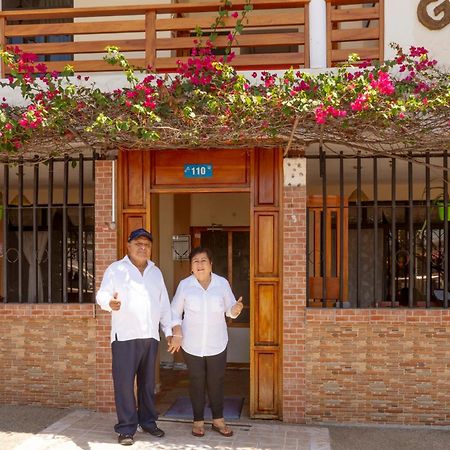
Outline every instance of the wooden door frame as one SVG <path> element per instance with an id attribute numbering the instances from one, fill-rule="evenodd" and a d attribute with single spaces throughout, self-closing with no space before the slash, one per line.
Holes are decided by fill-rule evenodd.
<path id="1" fill-rule="evenodd" d="M 195 179 L 191 184 L 181 176 L 170 173 L 171 165 L 164 161 L 162 170 L 159 174 L 156 161 L 164 159 L 163 151 L 136 150 L 119 152 L 118 161 L 118 247 L 119 257 L 122 257 L 126 247 L 126 239 L 131 227 L 144 226 L 151 229 L 152 221 L 151 213 L 154 194 L 167 193 L 227 193 L 246 192 L 250 194 L 250 394 L 250 417 L 255 418 L 282 418 L 282 257 L 283 250 L 282 233 L 282 184 L 283 156 L 280 148 L 265 148 L 263 149 L 249 149 L 245 151 L 238 150 L 240 175 L 234 181 L 230 173 L 234 163 L 229 156 L 234 150 L 220 149 L 215 154 L 225 155 L 223 159 L 227 167 L 222 172 L 226 181 L 221 184 L 221 178 L 215 178 L 213 183 L 204 182 L 197 185 Z M 180 158 L 174 159 L 175 165 L 180 165 L 179 159 L 191 154 L 197 164 L 204 156 L 208 161 L 213 153 L 209 150 L 196 150 L 195 152 L 179 149 Z M 164 179 L 170 180 L 164 185 Z"/>

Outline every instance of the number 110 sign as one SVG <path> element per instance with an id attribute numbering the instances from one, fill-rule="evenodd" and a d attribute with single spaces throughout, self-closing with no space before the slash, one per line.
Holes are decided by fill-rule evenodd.
<path id="1" fill-rule="evenodd" d="M 184 178 L 208 178 L 213 176 L 213 164 L 184 164 Z"/>

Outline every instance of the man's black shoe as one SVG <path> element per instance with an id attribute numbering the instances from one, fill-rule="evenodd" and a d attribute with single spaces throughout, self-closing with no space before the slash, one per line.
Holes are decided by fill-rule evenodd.
<path id="1" fill-rule="evenodd" d="M 119 434 L 118 439 L 118 443 L 122 445 L 132 445 L 134 444 L 134 440 L 133 435 L 129 434 Z"/>
<path id="2" fill-rule="evenodd" d="M 162 437 L 165 435 L 165 432 L 156 426 L 155 428 L 151 429 L 148 428 L 141 425 L 142 430 L 147 433 L 151 434 L 152 436 L 161 438 Z"/>

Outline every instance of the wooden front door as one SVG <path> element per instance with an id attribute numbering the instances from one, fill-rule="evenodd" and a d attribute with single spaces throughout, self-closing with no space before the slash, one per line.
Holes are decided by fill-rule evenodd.
<path id="1" fill-rule="evenodd" d="M 251 197 L 250 224 L 250 379 L 250 416 L 257 418 L 280 418 L 281 414 L 281 331 L 281 265 L 282 261 L 281 230 L 281 179 L 282 155 L 279 149 L 231 150 L 205 150 L 120 151 L 118 161 L 118 190 L 119 258 L 124 254 L 126 247 L 126 238 L 132 229 L 140 227 L 151 228 L 152 221 L 151 212 L 152 193 L 235 192 L 249 192 Z M 194 177 L 186 173 L 186 167 L 210 165 L 211 175 Z"/>

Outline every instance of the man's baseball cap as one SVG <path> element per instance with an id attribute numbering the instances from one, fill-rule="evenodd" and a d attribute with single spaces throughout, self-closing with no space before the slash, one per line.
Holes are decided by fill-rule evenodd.
<path id="1" fill-rule="evenodd" d="M 153 237 L 151 233 L 143 228 L 139 228 L 131 232 L 128 238 L 128 242 L 130 242 L 140 237 L 144 237 L 150 240 L 151 241 L 153 241 Z"/>

